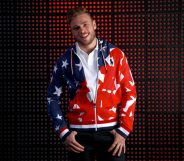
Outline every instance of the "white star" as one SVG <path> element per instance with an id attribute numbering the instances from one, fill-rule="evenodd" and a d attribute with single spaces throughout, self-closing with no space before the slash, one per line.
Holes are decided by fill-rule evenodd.
<path id="1" fill-rule="evenodd" d="M 75 80 L 74 82 L 77 88 L 78 84 L 79 86 L 79 81 Z"/>
<path id="2" fill-rule="evenodd" d="M 52 102 L 51 98 L 47 98 L 48 103 L 50 104 L 51 100 Z"/>
<path id="3" fill-rule="evenodd" d="M 55 131 L 58 131 L 59 129 L 59 125 L 55 127 Z"/>
<path id="4" fill-rule="evenodd" d="M 62 120 L 62 116 L 58 114 L 57 113 L 57 117 L 55 118 Z"/>
<path id="5" fill-rule="evenodd" d="M 70 83 L 71 82 L 67 81 L 67 86 L 68 84 L 69 88 L 72 88 Z"/>
<path id="6" fill-rule="evenodd" d="M 105 48 L 107 48 L 107 46 L 103 46 L 100 50 L 101 52 L 104 51 L 105 53 Z"/>
<path id="7" fill-rule="evenodd" d="M 57 94 L 55 95 L 60 96 L 62 92 L 61 86 L 60 88 L 57 88 L 55 85 L 55 89 L 56 91 L 52 94 Z"/>
<path id="8" fill-rule="evenodd" d="M 100 40 L 99 43 L 102 44 L 103 42 L 103 40 Z"/>
<path id="9" fill-rule="evenodd" d="M 79 71 L 81 71 L 82 67 L 82 63 L 81 62 L 78 64 L 74 64 L 79 67 Z"/>
<path id="10" fill-rule="evenodd" d="M 54 67 L 54 71 L 56 74 L 57 69 L 58 69 L 56 65 Z"/>
<path id="11" fill-rule="evenodd" d="M 62 66 L 63 67 L 67 68 L 68 62 L 67 64 L 67 59 L 64 61 L 61 62 L 63 63 Z"/>

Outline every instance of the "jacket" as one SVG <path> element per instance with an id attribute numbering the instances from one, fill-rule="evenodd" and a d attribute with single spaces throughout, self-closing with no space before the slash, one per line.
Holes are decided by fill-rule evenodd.
<path id="1" fill-rule="evenodd" d="M 96 97 L 95 101 L 90 98 L 90 91 L 87 85 L 84 72 L 83 67 L 79 58 L 76 54 L 76 45 L 69 47 L 65 54 L 62 55 L 57 61 L 54 67 L 51 80 L 48 86 L 47 102 L 48 112 L 54 127 L 60 138 L 64 141 L 66 137 L 70 134 L 72 130 L 81 131 L 95 131 L 110 130 L 114 129 L 125 138 L 129 135 L 133 128 L 134 115 L 136 100 L 136 88 L 125 54 L 118 48 L 102 39 L 98 39 L 98 72 Z M 61 107 L 61 99 L 66 96 L 63 95 L 65 86 L 67 87 L 69 95 L 69 103 L 65 107 Z"/>

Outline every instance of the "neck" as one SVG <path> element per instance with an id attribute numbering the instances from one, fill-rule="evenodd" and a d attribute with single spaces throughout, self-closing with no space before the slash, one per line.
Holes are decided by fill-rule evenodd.
<path id="1" fill-rule="evenodd" d="M 82 50 L 88 54 L 90 54 L 95 48 L 97 43 L 97 39 L 95 38 L 89 45 L 85 45 L 79 44 L 79 46 L 81 49 Z"/>

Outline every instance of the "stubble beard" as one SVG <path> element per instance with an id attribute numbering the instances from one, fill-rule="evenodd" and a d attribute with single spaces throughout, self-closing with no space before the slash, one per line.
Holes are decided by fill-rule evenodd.
<path id="1" fill-rule="evenodd" d="M 96 38 L 96 33 L 95 32 L 90 35 L 87 36 L 90 36 L 90 39 L 86 41 L 84 39 L 84 41 L 80 39 L 76 39 L 80 46 L 85 46 L 83 47 L 90 45 Z"/>

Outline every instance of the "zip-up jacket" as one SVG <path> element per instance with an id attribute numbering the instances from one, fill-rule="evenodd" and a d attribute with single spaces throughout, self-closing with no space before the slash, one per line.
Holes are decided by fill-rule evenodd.
<path id="1" fill-rule="evenodd" d="M 98 46 L 99 46 L 97 59 L 98 63 L 98 67 L 96 95 L 95 101 L 90 98 L 90 89 L 88 88 L 82 64 L 76 53 L 76 45 L 70 47 L 58 60 L 55 65 L 50 83 L 48 87 L 47 103 L 48 113 L 52 121 L 55 130 L 63 142 L 72 130 L 81 131 L 95 131 L 110 130 L 114 129 L 125 138 L 129 135 L 133 128 L 134 115 L 136 100 L 136 88 L 125 54 L 118 48 L 102 39 L 98 39 Z M 61 99 L 64 95 L 63 87 L 67 87 L 69 95 L 69 102 L 67 107 L 61 107 Z"/>

